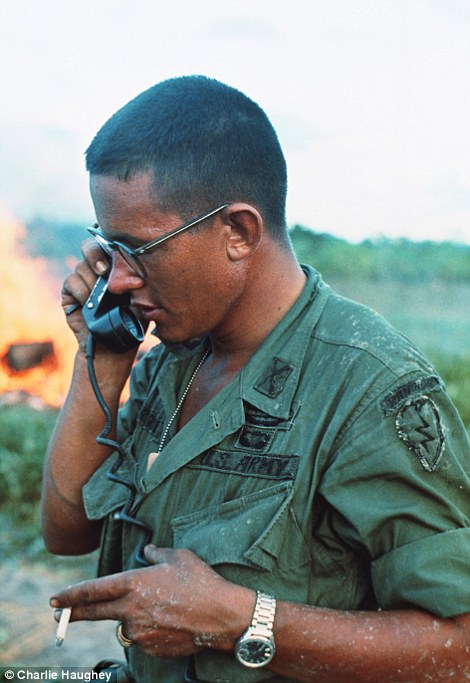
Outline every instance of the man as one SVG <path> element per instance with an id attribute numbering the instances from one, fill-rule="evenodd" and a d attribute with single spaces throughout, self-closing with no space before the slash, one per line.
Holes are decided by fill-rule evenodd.
<path id="1" fill-rule="evenodd" d="M 64 283 L 62 303 L 79 344 L 71 388 L 51 442 L 44 477 L 43 528 L 48 549 L 57 554 L 87 554 L 101 543 L 100 578 L 64 590 L 50 601 L 54 608 L 72 607 L 72 619 L 115 619 L 135 681 L 319 681 L 338 682 L 463 681 L 468 672 L 470 625 L 468 469 L 469 446 L 465 431 L 436 372 L 407 340 L 373 312 L 334 294 L 312 268 L 300 267 L 291 250 L 285 222 L 286 168 L 279 142 L 264 112 L 238 91 L 205 77 L 185 77 L 162 82 L 131 101 L 104 125 L 87 151 L 90 186 L 99 226 L 83 247 L 83 260 Z M 144 323 L 153 322 L 161 343 L 143 357 L 132 372 L 130 401 L 121 409 L 112 441 L 94 439 L 103 430 L 103 417 L 90 384 L 86 355 L 88 333 L 81 311 L 98 276 L 106 273 L 111 293 L 127 296 Z M 136 352 L 118 354 L 97 342 L 93 363 L 98 384 L 113 417 L 117 416 L 121 393 Z"/>

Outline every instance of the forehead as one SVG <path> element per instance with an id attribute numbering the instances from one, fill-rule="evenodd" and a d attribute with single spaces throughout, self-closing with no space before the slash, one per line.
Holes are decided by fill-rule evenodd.
<path id="1" fill-rule="evenodd" d="M 163 212 L 159 206 L 155 191 L 154 176 L 150 173 L 139 173 L 127 180 L 122 180 L 113 176 L 103 175 L 90 175 L 90 190 L 98 223 L 107 233 L 116 237 L 120 235 L 134 235 L 142 237 L 150 235 L 149 239 L 158 236 L 158 228 L 168 230 L 168 224 L 177 223 L 181 219 L 178 215 L 173 213 Z"/>

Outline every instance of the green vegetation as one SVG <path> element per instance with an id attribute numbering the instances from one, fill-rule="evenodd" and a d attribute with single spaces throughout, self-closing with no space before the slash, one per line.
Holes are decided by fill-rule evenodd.
<path id="1" fill-rule="evenodd" d="M 2 405 L 0 412 L 0 489 L 2 493 L 0 500 L 0 552 L 3 557 L 21 549 L 23 554 L 34 555 L 43 548 L 39 530 L 39 501 L 40 497 L 43 459 L 58 411 L 50 409 L 38 411 L 23 405 L 14 406 Z"/>
<path id="2" fill-rule="evenodd" d="M 375 240 L 367 240 L 357 244 L 325 234 L 320 234 L 297 224 L 290 231 L 292 243 L 300 261 L 314 265 L 323 275 L 326 280 L 334 280 L 339 278 L 344 280 L 359 279 L 371 282 L 390 280 L 410 283 L 421 283 L 433 280 L 443 280 L 449 283 L 456 282 L 470 282 L 470 246 L 447 242 L 414 242 L 405 238 L 395 239 L 382 238 Z"/>
<path id="3" fill-rule="evenodd" d="M 457 358 L 436 353 L 432 353 L 428 356 L 444 380 L 448 393 L 455 404 L 470 436 L 470 354 Z"/>

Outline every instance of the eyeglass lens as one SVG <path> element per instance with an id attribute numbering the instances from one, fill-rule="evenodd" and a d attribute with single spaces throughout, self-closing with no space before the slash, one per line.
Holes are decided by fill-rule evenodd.
<path id="1" fill-rule="evenodd" d="M 132 253 L 127 251 L 124 246 L 117 243 L 110 244 L 98 234 L 94 234 L 95 238 L 102 249 L 112 258 L 115 252 L 118 252 L 135 274 L 136 274 L 140 277 L 145 277 L 146 273 L 143 266 L 137 256 Z"/>

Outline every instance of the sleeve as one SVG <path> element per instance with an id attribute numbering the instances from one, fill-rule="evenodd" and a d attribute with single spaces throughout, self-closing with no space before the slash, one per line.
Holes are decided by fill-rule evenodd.
<path id="1" fill-rule="evenodd" d="M 345 433 L 323 477 L 320 491 L 334 511 L 333 520 L 335 531 L 355 552 L 365 553 L 370 562 L 372 584 L 381 609 L 396 609 L 412 606 L 424 609 L 438 616 L 454 616 L 470 610 L 470 585 L 468 570 L 470 563 L 470 445 L 465 429 L 451 401 L 438 378 L 416 376 L 399 382 L 371 402 Z"/>

